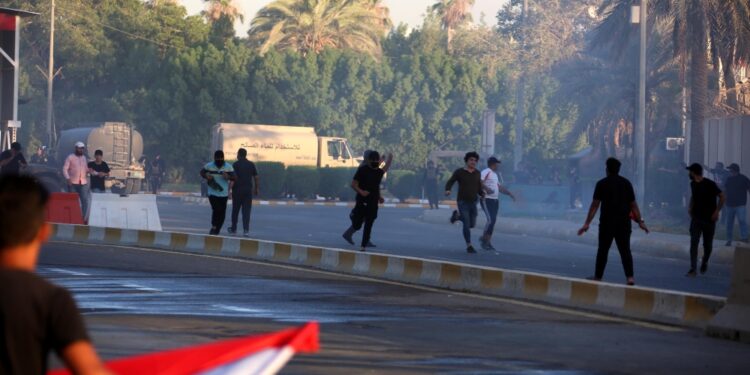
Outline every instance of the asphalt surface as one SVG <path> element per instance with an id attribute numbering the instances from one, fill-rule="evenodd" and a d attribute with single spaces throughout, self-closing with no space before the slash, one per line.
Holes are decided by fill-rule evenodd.
<path id="1" fill-rule="evenodd" d="M 378 246 L 371 250 L 384 253 L 461 262 L 524 271 L 532 271 L 578 278 L 593 276 L 596 250 L 593 246 L 554 239 L 495 232 L 493 243 L 499 252 L 486 252 L 477 247 L 478 254 L 466 254 L 460 223 L 450 225 L 446 216 L 446 224 L 427 223 L 419 219 L 424 211 L 420 209 L 394 208 L 381 208 L 374 226 L 372 241 Z M 257 239 L 345 249 L 358 249 L 361 232 L 354 235 L 356 246 L 350 246 L 340 236 L 350 224 L 348 216 L 350 209 L 345 207 L 299 206 L 261 206 L 256 204 L 253 208 L 250 235 Z M 710 264 L 708 273 L 695 278 L 684 277 L 689 265 L 689 259 L 679 260 L 652 256 L 642 253 L 633 253 L 636 284 L 644 286 L 726 297 L 729 291 L 731 267 L 723 264 Z M 178 198 L 158 197 L 158 206 L 164 231 L 208 233 L 211 211 L 209 206 L 181 202 Z M 618 251 L 613 243 L 604 280 L 623 284 L 625 280 Z M 226 231 L 230 221 L 231 203 L 222 235 L 229 236 Z M 475 229 L 472 235 L 477 246 L 481 231 Z M 501 217 L 497 220 L 513 220 Z"/>
<path id="2" fill-rule="evenodd" d="M 745 374 L 750 364 L 750 345 L 706 337 L 701 331 L 628 321 L 522 302 L 427 289 L 233 259 L 132 248 L 53 243 L 43 249 L 38 273 L 71 290 L 83 311 L 96 348 L 106 360 L 281 329 L 311 320 L 321 321 L 322 352 L 296 357 L 282 373 L 289 374 L 581 374 Z"/>

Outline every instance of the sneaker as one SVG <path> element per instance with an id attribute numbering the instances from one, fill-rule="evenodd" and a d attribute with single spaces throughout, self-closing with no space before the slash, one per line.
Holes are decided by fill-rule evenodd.
<path id="1" fill-rule="evenodd" d="M 227 230 L 228 233 L 231 234 L 236 234 L 236 229 L 235 229 L 232 227 L 228 227 Z"/>
<path id="2" fill-rule="evenodd" d="M 691 269 L 687 272 L 686 277 L 696 277 L 697 275 L 696 271 L 695 269 Z"/>
<path id="3" fill-rule="evenodd" d="M 703 262 L 700 267 L 700 272 L 701 274 L 705 274 L 707 270 L 707 263 L 705 262 Z"/>
<path id="4" fill-rule="evenodd" d="M 378 247 L 370 241 L 369 241 L 366 246 L 367 247 Z"/>
<path id="5" fill-rule="evenodd" d="M 468 253 L 473 254 L 477 253 L 473 246 L 471 245 L 469 245 L 466 250 L 467 252 Z"/>
<path id="6" fill-rule="evenodd" d="M 453 224 L 459 219 L 459 215 L 457 210 L 454 210 L 450 218 L 450 223 Z"/>
<path id="7" fill-rule="evenodd" d="M 249 231 L 245 231 L 243 234 L 243 237 L 248 238 L 250 237 Z"/>
<path id="8" fill-rule="evenodd" d="M 496 253 L 497 249 L 493 248 L 495 247 L 489 243 L 487 243 L 487 248 L 486 246 L 485 250 L 490 251 L 495 251 Z"/>
<path id="9" fill-rule="evenodd" d="M 629 286 L 634 286 L 635 284 L 634 279 L 631 277 L 626 280 L 626 284 Z"/>
<path id="10" fill-rule="evenodd" d="M 352 238 L 352 234 L 345 232 L 342 236 L 350 245 L 354 245 L 355 244 Z"/>

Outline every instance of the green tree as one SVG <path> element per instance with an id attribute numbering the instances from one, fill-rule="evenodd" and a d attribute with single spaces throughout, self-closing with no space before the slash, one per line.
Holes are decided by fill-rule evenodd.
<path id="1" fill-rule="evenodd" d="M 463 26 L 472 21 L 472 17 L 470 11 L 476 0 L 441 0 L 432 6 L 431 10 L 439 16 L 442 26 L 446 30 L 447 36 L 447 45 L 449 50 L 451 49 L 453 39 L 458 28 Z"/>
<path id="2" fill-rule="evenodd" d="M 320 53 L 326 48 L 341 48 L 366 53 L 372 56 L 379 56 L 381 49 L 381 40 L 390 26 L 386 9 L 379 1 L 367 0 L 276 0 L 260 10 L 252 21 L 249 33 L 251 44 L 264 54 L 272 48 L 289 49 L 300 52 L 304 55 L 311 53 Z"/>

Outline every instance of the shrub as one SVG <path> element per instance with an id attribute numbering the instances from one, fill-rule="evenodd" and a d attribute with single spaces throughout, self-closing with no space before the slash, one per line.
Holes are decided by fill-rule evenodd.
<path id="1" fill-rule="evenodd" d="M 322 196 L 328 198 L 338 198 L 342 200 L 347 200 L 347 198 L 351 198 L 353 192 L 350 186 L 352 178 L 356 172 L 356 168 L 323 168 L 319 170 L 320 176 L 320 180 L 317 193 Z"/>
<path id="2" fill-rule="evenodd" d="M 388 173 L 388 191 L 402 201 L 406 200 L 408 198 L 416 196 L 419 189 L 415 172 L 403 170 L 393 170 Z"/>
<path id="3" fill-rule="evenodd" d="M 286 174 L 286 171 L 283 163 L 277 162 L 255 162 L 258 171 L 260 182 L 260 197 L 266 199 L 273 199 L 281 197 L 283 192 Z"/>
<path id="4" fill-rule="evenodd" d="M 298 200 L 314 198 L 319 188 L 320 178 L 320 173 L 318 167 L 302 166 L 291 166 L 287 168 L 287 193 L 294 194 Z"/>

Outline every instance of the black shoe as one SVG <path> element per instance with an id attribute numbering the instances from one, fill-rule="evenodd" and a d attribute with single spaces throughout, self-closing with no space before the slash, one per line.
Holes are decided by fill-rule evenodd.
<path id="1" fill-rule="evenodd" d="M 216 230 L 212 228 L 209 232 L 209 235 L 217 235 L 219 234 L 218 230 Z"/>
<path id="2" fill-rule="evenodd" d="M 707 263 L 705 262 L 704 261 L 701 265 L 700 269 L 700 273 L 703 274 L 705 274 L 707 270 Z"/>
<path id="3" fill-rule="evenodd" d="M 370 241 L 369 241 L 366 246 L 367 247 L 378 247 Z"/>
<path id="4" fill-rule="evenodd" d="M 454 210 L 450 218 L 450 223 L 453 224 L 459 219 L 459 215 L 457 210 Z"/>
<path id="5" fill-rule="evenodd" d="M 466 250 L 467 252 L 468 253 L 473 254 L 477 253 L 473 246 L 471 245 L 469 245 Z"/>
<path id="6" fill-rule="evenodd" d="M 696 277 L 697 275 L 696 270 L 692 268 L 687 272 L 686 277 Z"/>
<path id="7" fill-rule="evenodd" d="M 355 244 L 352 238 L 352 234 L 347 231 L 342 236 L 350 245 L 354 245 Z"/>
<path id="8" fill-rule="evenodd" d="M 596 276 L 590 276 L 586 278 L 586 280 L 595 281 L 601 281 L 601 278 L 597 278 Z"/>
<path id="9" fill-rule="evenodd" d="M 234 227 L 230 227 L 226 229 L 229 234 L 236 234 L 236 229 L 232 228 Z"/>

